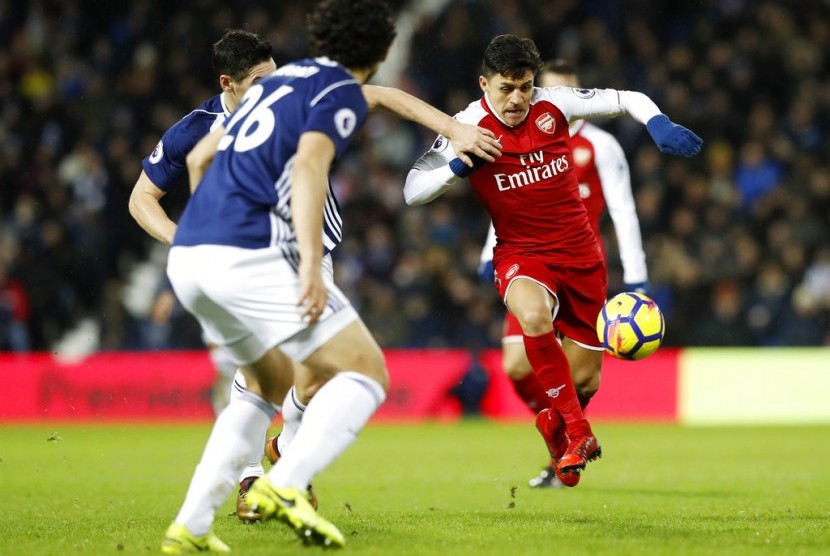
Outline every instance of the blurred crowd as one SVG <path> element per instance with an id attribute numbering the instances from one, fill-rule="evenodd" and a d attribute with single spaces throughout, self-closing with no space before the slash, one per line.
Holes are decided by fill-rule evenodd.
<path id="1" fill-rule="evenodd" d="M 673 120 L 693 130 L 705 140 L 702 155 L 686 160 L 659 154 L 641 125 L 628 118 L 598 122 L 618 137 L 628 155 L 654 295 L 666 314 L 669 346 L 791 346 L 830 345 L 830 5 L 820 0 L 705 0 L 698 2 L 653 3 L 646 0 L 550 0 L 391 2 L 410 24 L 402 28 L 396 60 L 400 68 L 384 84 L 403 88 L 451 114 L 480 96 L 477 84 L 482 50 L 494 34 L 509 33 L 533 37 L 545 58 L 561 57 L 576 63 L 584 86 L 637 90 L 650 95 Z M 126 200 L 141 170 L 140 163 L 169 126 L 219 90 L 210 68 L 210 46 L 228 27 L 246 27 L 270 39 L 278 65 L 305 55 L 304 18 L 309 2 L 195 0 L 187 2 L 139 0 L 118 3 L 87 0 L 0 0 L 0 351 L 52 350 L 74 332 L 94 350 L 196 347 L 200 341 L 196 324 L 178 308 L 158 308 L 166 252 L 129 217 Z M 374 114 L 332 178 L 344 215 L 345 241 L 335 252 L 336 279 L 384 347 L 491 347 L 499 344 L 503 307 L 492 285 L 479 283 L 475 272 L 489 219 L 465 183 L 425 207 L 405 207 L 402 182 L 412 162 L 434 139 L 432 133 L 386 114 Z M 621 272 L 611 223 L 606 228 L 611 293 L 622 289 Z M 162 201 L 174 217 L 187 201 L 185 184 Z"/>

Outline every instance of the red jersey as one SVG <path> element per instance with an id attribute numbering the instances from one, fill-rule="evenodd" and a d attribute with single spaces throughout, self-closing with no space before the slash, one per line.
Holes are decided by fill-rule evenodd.
<path id="1" fill-rule="evenodd" d="M 572 154 L 567 119 L 559 108 L 543 95 L 534 94 L 527 117 L 521 124 L 512 127 L 501 122 L 492 111 L 485 98 L 473 103 L 457 117 L 460 121 L 481 126 L 493 131 L 502 144 L 502 156 L 471 174 L 468 179 L 491 216 L 499 240 L 495 253 L 518 252 L 541 255 L 574 264 L 602 261 L 603 255 L 596 236 L 589 223 L 588 215 L 579 193 L 579 183 Z"/>
<path id="2" fill-rule="evenodd" d="M 602 218 L 606 208 L 613 222 L 618 249 L 624 272 L 624 278 L 627 283 L 647 282 L 648 275 L 627 163 L 623 149 L 611 134 L 586 121 L 580 120 L 570 125 L 571 147 L 580 196 L 587 210 L 589 222 L 604 251 L 600 228 Z M 496 238 L 494 229 L 491 225 L 481 255 L 481 262 L 492 261 Z"/>

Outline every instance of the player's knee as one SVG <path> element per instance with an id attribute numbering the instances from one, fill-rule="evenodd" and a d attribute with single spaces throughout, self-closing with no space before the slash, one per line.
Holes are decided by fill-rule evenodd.
<path id="1" fill-rule="evenodd" d="M 502 361 L 504 371 L 509 378 L 513 380 L 520 380 L 532 372 L 532 368 L 524 357 L 520 358 L 512 357 L 504 357 Z"/>
<path id="2" fill-rule="evenodd" d="M 589 399 L 597 392 L 600 386 L 600 373 L 587 372 L 583 373 L 576 372 L 574 378 L 574 386 L 578 394 L 582 397 Z"/>
<path id="3" fill-rule="evenodd" d="M 533 307 L 522 309 L 516 316 L 519 321 L 521 327 L 524 334 L 534 336 L 543 334 L 552 330 L 552 317 L 549 311 L 544 307 L 533 306 Z"/>
<path id="4" fill-rule="evenodd" d="M 354 366 L 351 370 L 363 374 L 379 383 L 385 392 L 388 392 L 389 386 L 389 374 L 382 353 L 378 352 L 377 354 L 371 353 L 360 354 L 357 358 Z"/>
<path id="5" fill-rule="evenodd" d="M 325 381 L 321 380 L 317 381 L 313 381 L 302 385 L 298 384 L 295 384 L 295 395 L 298 401 L 304 405 L 307 405 L 316 392 L 325 384 Z"/>

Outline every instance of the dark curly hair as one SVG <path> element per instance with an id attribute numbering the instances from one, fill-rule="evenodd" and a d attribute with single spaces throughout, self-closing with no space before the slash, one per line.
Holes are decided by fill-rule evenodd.
<path id="1" fill-rule="evenodd" d="M 228 75 L 235 81 L 242 81 L 248 74 L 252 68 L 260 63 L 270 60 L 273 56 L 271 43 L 255 33 L 239 29 L 231 29 L 226 31 L 219 41 L 213 44 L 212 55 L 212 66 L 216 75 Z"/>
<path id="2" fill-rule="evenodd" d="M 486 77 L 498 74 L 515 79 L 520 79 L 529 68 L 535 77 L 543 66 L 540 53 L 534 42 L 530 39 L 508 34 L 495 36 L 485 49 L 482 65 L 482 74 Z"/>
<path id="3" fill-rule="evenodd" d="M 326 56 L 349 68 L 370 68 L 384 59 L 396 33 L 390 7 L 382 0 L 323 0 L 308 17 L 308 31 L 312 56 Z"/>

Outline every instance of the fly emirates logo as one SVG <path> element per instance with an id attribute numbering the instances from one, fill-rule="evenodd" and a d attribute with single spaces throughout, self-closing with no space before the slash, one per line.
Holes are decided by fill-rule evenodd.
<path id="1" fill-rule="evenodd" d="M 499 191 L 507 191 L 511 189 L 519 188 L 549 179 L 560 174 L 569 168 L 566 154 L 546 162 L 543 150 L 526 154 L 520 154 L 518 158 L 524 169 L 513 173 L 495 173 L 494 177 Z"/>

